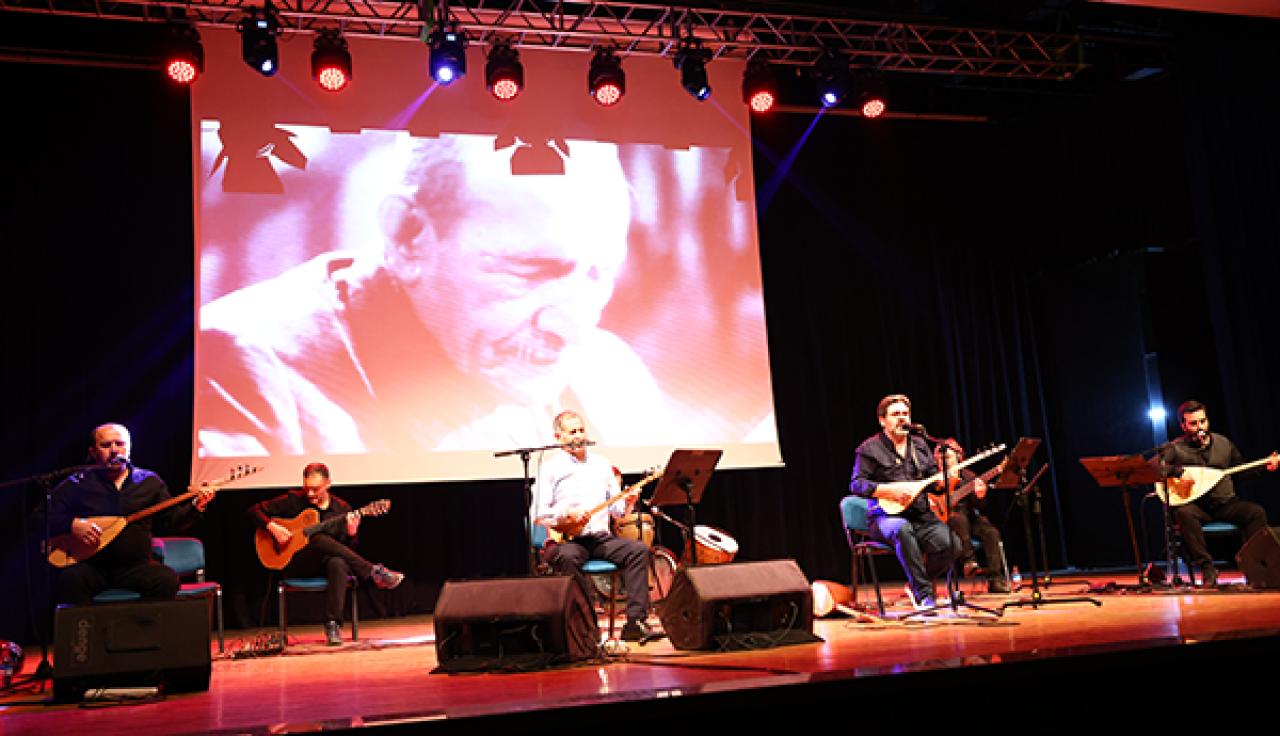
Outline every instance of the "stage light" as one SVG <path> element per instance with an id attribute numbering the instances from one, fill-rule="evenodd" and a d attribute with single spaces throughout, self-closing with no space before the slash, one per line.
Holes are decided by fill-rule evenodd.
<path id="1" fill-rule="evenodd" d="M 504 101 L 514 99 L 524 87 L 524 71 L 517 51 L 508 42 L 500 41 L 492 44 L 486 65 L 485 74 L 486 86 L 494 97 Z"/>
<path id="2" fill-rule="evenodd" d="M 833 52 L 826 52 L 816 63 L 813 71 L 820 103 L 825 107 L 832 107 L 840 104 L 849 93 L 851 85 L 851 77 L 847 63 L 842 57 Z"/>
<path id="3" fill-rule="evenodd" d="M 279 25 L 269 1 L 260 15 L 258 9 L 250 8 L 246 10 L 246 16 L 239 21 L 237 28 L 242 38 L 242 55 L 245 63 L 264 76 L 273 76 L 278 70 L 279 65 L 276 38 L 279 33 Z"/>
<path id="4" fill-rule="evenodd" d="M 1157 405 L 1150 407 L 1147 413 L 1149 419 L 1154 423 L 1158 424 L 1164 422 L 1167 416 L 1166 410 L 1162 406 Z"/>
<path id="5" fill-rule="evenodd" d="M 590 65 L 588 75 L 588 86 L 589 92 L 595 101 L 602 106 L 616 105 L 625 94 L 625 74 L 622 69 L 620 60 L 611 48 L 602 48 L 597 50 Z"/>
<path id="6" fill-rule="evenodd" d="M 432 78 L 441 85 L 448 85 L 466 75 L 466 36 L 458 31 L 455 23 L 449 30 L 439 27 L 432 31 L 428 39 L 429 49 L 429 70 Z"/>
<path id="7" fill-rule="evenodd" d="M 888 98 L 885 91 L 885 86 L 880 76 L 872 71 L 864 74 L 856 81 L 858 92 L 856 97 L 857 107 L 864 118 L 874 119 L 883 116 L 888 110 Z"/>
<path id="8" fill-rule="evenodd" d="M 171 36 L 166 45 L 163 62 L 166 75 L 174 82 L 185 85 L 193 83 L 204 70 L 204 53 L 198 32 L 191 25 L 173 25 L 171 29 Z"/>
<path id="9" fill-rule="evenodd" d="M 709 84 L 705 66 L 711 57 L 711 52 L 703 48 L 700 40 L 690 36 L 685 38 L 680 41 L 673 61 L 675 68 L 680 71 L 681 83 L 682 87 L 697 100 L 701 101 L 710 97 L 712 91 Z"/>
<path id="10" fill-rule="evenodd" d="M 352 58 L 345 40 L 337 30 L 325 29 L 319 32 L 315 39 L 311 62 L 312 77 L 323 90 L 337 92 L 346 87 L 353 77 Z"/>
<path id="11" fill-rule="evenodd" d="M 759 61 L 752 61 L 744 73 L 742 89 L 743 93 L 743 100 L 753 112 L 762 113 L 767 112 L 772 109 L 779 99 L 779 86 L 774 72 L 766 63 Z"/>

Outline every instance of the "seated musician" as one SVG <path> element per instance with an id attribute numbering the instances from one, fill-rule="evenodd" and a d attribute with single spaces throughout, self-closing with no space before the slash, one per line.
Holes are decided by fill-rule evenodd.
<path id="1" fill-rule="evenodd" d="M 50 536 L 70 534 L 83 545 L 94 547 L 101 543 L 104 530 L 92 517 L 123 517 L 167 501 L 172 498 L 166 484 L 156 473 L 134 466 L 130 460 L 132 448 L 130 431 L 122 424 L 108 423 L 98 426 L 92 433 L 88 460 L 97 467 L 71 475 L 55 488 L 51 497 L 49 525 Z M 122 531 L 91 556 L 63 570 L 58 581 L 57 599 L 60 603 L 86 604 L 106 588 L 121 588 L 136 591 L 145 599 L 171 599 L 180 588 L 177 573 L 151 559 L 152 521 L 168 531 L 180 531 L 195 521 L 214 497 L 216 489 L 207 487 L 199 489 L 191 503 L 179 503 L 161 513 L 126 524 Z"/>
<path id="2" fill-rule="evenodd" d="M 647 623 L 649 608 L 649 548 L 641 542 L 612 535 L 609 530 L 609 516 L 623 516 L 629 513 L 638 495 L 638 490 L 616 499 L 613 504 L 588 515 L 588 511 L 620 494 L 620 486 L 610 462 L 600 454 L 587 452 L 588 437 L 582 417 L 569 410 L 554 417 L 554 430 L 557 441 L 565 446 L 542 461 L 535 491 L 535 520 L 564 535 L 559 543 L 547 546 L 546 561 L 556 573 L 575 577 L 590 600 L 592 593 L 591 585 L 581 570 L 590 558 L 609 560 L 620 568 L 627 597 L 627 622 L 622 631 L 622 639 L 629 641 L 643 641 L 655 636 Z"/>
<path id="3" fill-rule="evenodd" d="M 334 646 L 340 645 L 348 576 L 354 574 L 359 580 L 371 580 L 378 588 L 393 589 L 403 581 L 404 575 L 379 564 L 371 563 L 354 551 L 360 517 L 345 500 L 330 492 L 331 481 L 328 467 L 322 463 L 311 463 L 303 469 L 303 487 L 250 507 L 249 513 L 256 525 L 270 533 L 278 545 L 285 546 L 294 533 L 280 521 L 294 518 L 309 508 L 317 511 L 321 522 L 341 516 L 346 516 L 346 524 L 339 524 L 334 532 L 320 531 L 309 537 L 305 546 L 298 550 L 285 568 L 286 577 L 307 577 L 318 576 L 327 578 L 325 635 L 327 644 Z"/>
<path id="4" fill-rule="evenodd" d="M 1241 499 L 1236 495 L 1231 475 L 1225 475 L 1214 485 L 1193 501 L 1177 507 L 1176 516 L 1190 563 L 1200 569 L 1204 587 L 1217 585 L 1218 572 L 1209 553 L 1202 528 L 1204 523 L 1215 521 L 1231 522 L 1243 529 L 1246 541 L 1267 526 L 1266 511 L 1258 504 Z M 1201 402 L 1190 400 L 1180 405 L 1177 411 L 1183 434 L 1164 449 L 1161 455 L 1172 494 L 1191 493 L 1195 482 L 1179 483 L 1185 468 L 1194 466 L 1225 469 L 1244 464 L 1244 459 L 1234 443 L 1222 434 L 1210 432 L 1206 409 Z M 1265 467 L 1272 472 L 1280 466 L 1280 455 L 1272 452 Z"/>
<path id="5" fill-rule="evenodd" d="M 906 574 L 913 605 L 920 609 L 936 606 L 935 579 L 937 575 L 950 569 L 961 543 L 929 506 L 925 491 L 914 495 L 895 486 L 897 482 L 922 480 L 938 473 L 938 466 L 930 448 L 923 438 L 914 436 L 907 430 L 911 425 L 911 405 L 908 396 L 895 394 L 884 397 L 877 406 L 877 414 L 882 430 L 864 441 L 857 448 L 850 486 L 852 493 L 869 499 L 869 523 L 872 538 L 893 547 Z M 906 506 L 900 513 L 890 514 L 881 507 L 882 500 Z"/>
<path id="6" fill-rule="evenodd" d="M 948 525 L 963 544 L 958 561 L 960 571 L 966 576 L 975 575 L 980 569 L 972 540 L 976 536 L 982 543 L 988 589 L 992 593 L 1009 593 L 1012 589 L 1005 573 L 1000 531 L 983 512 L 988 487 L 986 481 L 998 474 L 1004 467 L 1004 461 L 980 476 L 968 471 L 962 471 L 959 489 L 952 493 L 952 509 L 946 509 L 946 495 L 929 495 L 935 511 Z M 958 443 L 953 439 L 947 441 L 948 465 L 963 462 L 964 454 Z"/>

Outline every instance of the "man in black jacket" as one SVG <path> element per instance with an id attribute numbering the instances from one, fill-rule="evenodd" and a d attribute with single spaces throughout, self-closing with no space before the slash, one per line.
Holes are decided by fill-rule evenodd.
<path id="1" fill-rule="evenodd" d="M 368 561 L 352 549 L 356 539 L 360 518 L 346 501 L 330 492 L 331 479 L 328 467 L 321 463 L 311 463 L 303 469 L 303 487 L 254 505 L 249 512 L 256 525 L 268 531 L 279 545 L 286 545 L 294 533 L 278 520 L 294 518 L 309 508 L 317 510 L 321 522 L 344 516 L 345 521 L 337 525 L 334 531 L 320 531 L 310 536 L 305 546 L 296 553 L 285 569 L 285 575 L 300 577 L 322 576 L 328 579 L 325 632 L 327 644 L 335 646 L 340 644 L 348 576 L 353 574 L 360 580 L 371 579 L 378 588 L 393 589 L 402 582 L 404 575 Z"/>

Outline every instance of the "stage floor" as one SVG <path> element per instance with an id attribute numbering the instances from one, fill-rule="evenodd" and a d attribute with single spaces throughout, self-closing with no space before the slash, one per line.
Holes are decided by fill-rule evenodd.
<path id="1" fill-rule="evenodd" d="M 1211 591 L 1129 591 L 1133 576 L 1056 577 L 1041 606 L 1008 606 L 1000 617 L 943 615 L 907 621 L 896 618 L 908 612 L 899 584 L 885 590 L 891 606 L 887 619 L 833 617 L 815 621 L 814 632 L 826 641 L 750 651 L 716 653 L 676 651 L 665 641 L 634 645 L 606 661 L 528 673 L 430 674 L 437 664 L 430 617 L 361 622 L 361 642 L 325 647 L 319 626 L 298 626 L 284 655 L 232 658 L 257 632 L 228 632 L 228 655 L 214 660 L 209 692 L 173 695 L 154 702 L 116 705 L 47 705 L 48 694 L 28 688 L 0 699 L 0 735 L 90 731 L 95 734 L 281 733 L 383 726 L 426 731 L 530 715 L 558 713 L 562 724 L 606 723 L 612 713 L 622 719 L 612 731 L 627 727 L 636 707 L 676 699 L 718 707 L 729 702 L 698 698 L 733 692 L 743 702 L 797 702 L 803 688 L 828 688 L 825 702 L 840 703 L 847 693 L 905 684 L 913 672 L 947 673 L 980 688 L 982 672 L 1017 672 L 1004 666 L 1019 662 L 1083 661 L 1098 653 L 1133 655 L 1144 650 L 1195 651 L 1195 644 L 1226 640 L 1271 644 L 1280 632 L 1280 592 L 1253 592 L 1235 584 Z M 996 609 L 1015 601 L 1030 601 L 1028 589 L 1009 596 L 973 594 L 969 602 Z M 959 698 L 981 707 L 991 693 L 971 692 Z M 39 657 L 39 647 L 26 648 L 28 672 Z M 1101 606 L 1085 601 L 1052 603 L 1065 597 L 1093 597 Z M 1137 697 L 1159 699 L 1145 684 Z M 1240 583 L 1238 576 L 1224 575 L 1223 583 Z M 1025 691 L 1005 692 L 1005 697 L 1023 697 Z M 833 692 L 831 687 L 864 687 Z"/>

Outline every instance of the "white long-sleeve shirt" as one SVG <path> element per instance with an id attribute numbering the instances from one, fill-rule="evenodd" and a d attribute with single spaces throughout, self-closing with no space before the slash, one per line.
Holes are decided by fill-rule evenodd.
<path id="1" fill-rule="evenodd" d="M 588 453 L 582 462 L 566 451 L 556 451 L 542 462 L 535 490 L 536 507 L 535 519 L 552 519 L 563 515 L 570 510 L 588 510 L 620 492 L 620 488 L 611 463 L 600 454 Z M 625 502 L 619 500 L 610 507 L 599 511 L 590 518 L 582 534 L 609 533 L 609 515 L 620 515 L 625 512 Z"/>

